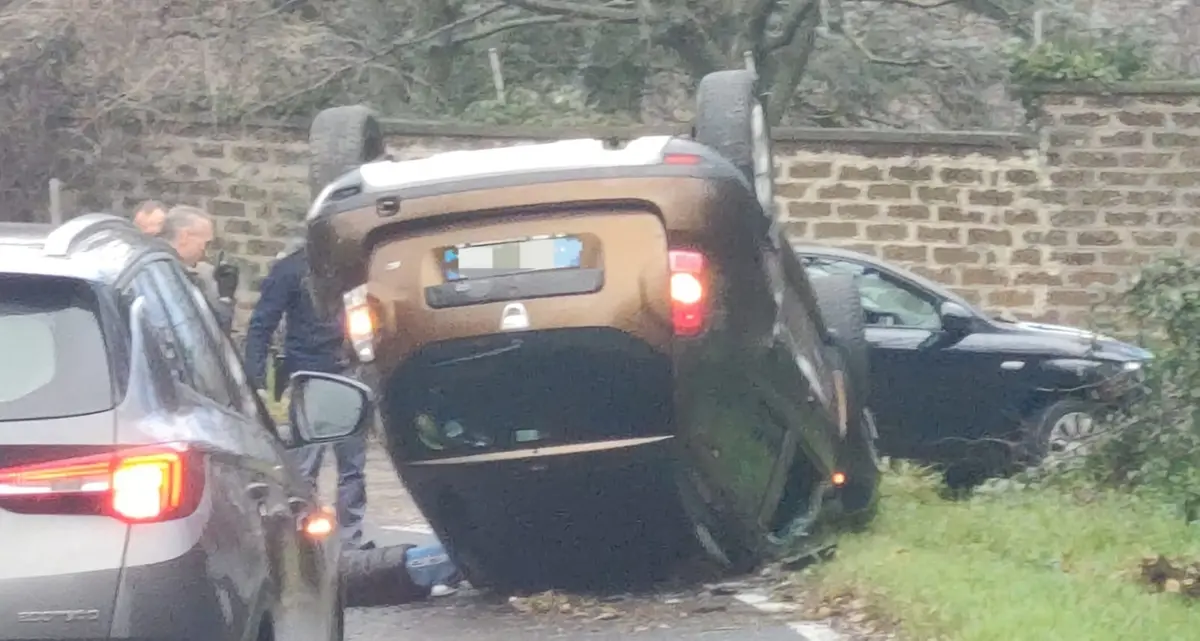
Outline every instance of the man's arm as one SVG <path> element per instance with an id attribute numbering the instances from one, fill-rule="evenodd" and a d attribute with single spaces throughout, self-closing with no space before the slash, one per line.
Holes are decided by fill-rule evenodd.
<path id="1" fill-rule="evenodd" d="M 266 385 L 266 373 L 268 350 L 272 337 L 279 325 L 287 307 L 290 290 L 295 287 L 290 281 L 294 280 L 292 270 L 288 269 L 284 259 L 277 262 L 271 268 L 261 285 L 259 299 L 252 312 L 245 340 L 245 364 L 249 381 L 258 390 L 264 389 Z"/>

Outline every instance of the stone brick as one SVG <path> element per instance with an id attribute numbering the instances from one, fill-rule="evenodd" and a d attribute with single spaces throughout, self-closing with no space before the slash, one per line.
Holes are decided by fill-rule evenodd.
<path id="1" fill-rule="evenodd" d="M 1023 241 L 1030 244 L 1038 245 L 1061 246 L 1067 244 L 1068 240 L 1067 231 L 1059 230 L 1039 231 L 1031 230 L 1023 233 L 1022 236 Z"/>
<path id="2" fill-rule="evenodd" d="M 854 166 L 844 166 L 839 173 L 839 179 L 849 181 L 878 181 L 883 179 L 883 170 L 877 166 L 858 167 Z"/>
<path id="3" fill-rule="evenodd" d="M 280 241 L 261 239 L 254 239 L 246 242 L 246 252 L 252 256 L 273 257 L 285 249 L 286 245 Z"/>
<path id="4" fill-rule="evenodd" d="M 1066 158 L 1068 166 L 1101 168 L 1102 167 L 1116 167 L 1120 165 L 1120 158 L 1117 154 L 1110 152 L 1081 151 L 1068 154 Z"/>
<path id="5" fill-rule="evenodd" d="M 1135 206 L 1162 207 L 1174 205 L 1176 202 L 1176 194 L 1172 191 L 1131 191 L 1126 194 L 1125 200 L 1128 205 Z"/>
<path id="6" fill-rule="evenodd" d="M 926 203 L 933 204 L 944 203 L 955 204 L 959 202 L 959 189 L 947 187 L 934 187 L 920 186 L 917 191 L 917 195 L 919 200 Z"/>
<path id="7" fill-rule="evenodd" d="M 216 216 L 227 217 L 246 217 L 247 214 L 245 204 L 241 202 L 217 199 L 211 199 L 208 204 L 208 212 Z"/>
<path id="8" fill-rule="evenodd" d="M 1087 290 L 1070 290 L 1056 289 L 1048 292 L 1047 297 L 1047 303 L 1051 305 L 1062 306 L 1090 306 L 1093 301 L 1092 296 Z"/>
<path id="9" fill-rule="evenodd" d="M 269 193 L 265 190 L 257 187 L 246 185 L 238 184 L 230 186 L 229 195 L 236 200 L 242 200 L 257 201 L 266 200 Z"/>
<path id="10" fill-rule="evenodd" d="M 909 236 L 909 229 L 908 225 L 900 224 L 874 224 L 866 226 L 865 230 L 868 239 L 878 241 L 894 241 L 907 240 Z"/>
<path id="11" fill-rule="evenodd" d="M 1151 140 L 1152 144 L 1156 147 L 1163 148 L 1194 148 L 1200 145 L 1200 136 L 1170 132 L 1165 133 L 1153 133 Z"/>
<path id="12" fill-rule="evenodd" d="M 896 180 L 913 182 L 928 181 L 932 179 L 933 175 L 933 167 L 929 166 L 896 166 L 890 168 L 888 174 L 891 179 Z"/>
<path id="13" fill-rule="evenodd" d="M 1048 139 L 1050 147 L 1058 149 L 1070 147 L 1076 147 L 1085 146 L 1090 142 L 1092 130 L 1088 129 L 1056 129 L 1051 131 Z"/>
<path id="14" fill-rule="evenodd" d="M 1005 178 L 1008 183 L 1015 185 L 1034 185 L 1040 182 L 1041 177 L 1037 172 L 1030 170 L 1014 169 L 1006 171 Z"/>
<path id="15" fill-rule="evenodd" d="M 240 235 L 254 236 L 261 235 L 262 231 L 261 227 L 250 221 L 243 219 L 238 219 L 234 218 L 225 221 L 222 227 L 224 233 Z"/>
<path id="16" fill-rule="evenodd" d="M 221 143 L 213 143 L 197 142 L 192 145 L 192 151 L 195 156 L 199 158 L 214 159 L 221 159 L 226 157 L 226 146 Z"/>
<path id="17" fill-rule="evenodd" d="M 1037 211 L 1031 209 L 1011 210 L 1004 211 L 1004 223 L 1010 225 L 1024 225 L 1037 224 L 1041 221 Z"/>
<path id="18" fill-rule="evenodd" d="M 1050 257 L 1050 261 L 1070 265 L 1079 266 L 1096 264 L 1096 253 L 1090 252 L 1053 251 Z"/>
<path id="19" fill-rule="evenodd" d="M 1058 286 L 1062 285 L 1062 279 L 1061 275 L 1042 270 L 1044 271 L 1023 271 L 1018 273 L 1013 280 L 1013 285 L 1024 286 L 1032 286 L 1036 285 L 1049 286 Z"/>
<path id="20" fill-rule="evenodd" d="M 819 199 L 830 200 L 843 200 L 854 199 L 860 196 L 862 192 L 860 188 L 842 184 L 836 184 L 822 187 L 818 191 L 817 195 Z"/>
<path id="21" fill-rule="evenodd" d="M 961 275 L 961 284 L 967 286 L 988 286 L 1005 285 L 1009 284 L 1009 277 L 1006 271 L 988 268 L 967 268 L 962 270 Z"/>
<path id="22" fill-rule="evenodd" d="M 1091 270 L 1072 272 L 1068 277 L 1068 281 L 1073 285 L 1084 288 L 1091 287 L 1098 285 L 1113 286 L 1119 282 L 1120 278 L 1116 273 Z"/>
<path id="23" fill-rule="evenodd" d="M 1025 307 L 1030 307 L 1034 305 L 1035 301 L 1035 296 L 1033 290 L 1023 289 L 1005 289 L 988 292 L 986 296 L 986 301 L 989 306 L 1004 308 Z"/>
<path id="24" fill-rule="evenodd" d="M 945 168 L 940 171 L 940 177 L 943 182 L 964 184 L 979 183 L 983 183 L 983 177 L 981 172 L 973 169 L 955 168 Z"/>
<path id="25" fill-rule="evenodd" d="M 1174 172 L 1161 174 L 1157 176 L 1157 184 L 1165 186 L 1176 187 L 1192 187 L 1200 185 L 1200 171 L 1192 172 Z"/>
<path id="26" fill-rule="evenodd" d="M 961 236 L 961 229 L 957 227 L 947 226 L 937 226 L 939 227 L 921 225 L 917 229 L 917 240 L 924 242 L 939 242 L 956 243 L 960 242 Z"/>
<path id="27" fill-rule="evenodd" d="M 937 212 L 937 220 L 941 222 L 957 222 L 982 223 L 984 218 L 983 213 L 978 211 L 965 211 L 958 207 L 941 206 L 936 208 Z"/>
<path id="28" fill-rule="evenodd" d="M 857 223 L 847 222 L 818 222 L 813 225 L 813 237 L 818 239 L 827 238 L 853 238 L 858 236 L 858 227 Z"/>
<path id="29" fill-rule="evenodd" d="M 876 184 L 869 187 L 867 193 L 868 198 L 880 200 L 888 199 L 893 200 L 909 200 L 912 196 L 912 189 L 909 185 L 903 184 Z"/>
<path id="30" fill-rule="evenodd" d="M 1137 211 L 1133 212 L 1106 212 L 1104 216 L 1105 224 L 1112 226 L 1140 226 L 1146 224 L 1149 219 L 1149 214 L 1142 211 Z"/>
<path id="31" fill-rule="evenodd" d="M 1014 196 L 1012 192 L 1008 191 L 990 190 L 972 191 L 968 193 L 968 202 L 973 205 L 992 206 L 1007 206 L 1012 204 L 1014 200 Z"/>
<path id="32" fill-rule="evenodd" d="M 1189 247 L 1196 248 L 1200 248 L 1200 232 L 1190 232 L 1186 238 L 1186 243 Z"/>
<path id="33" fill-rule="evenodd" d="M 1139 131 L 1121 131 L 1105 136 L 1100 136 L 1098 140 L 1099 144 L 1104 147 L 1140 147 L 1144 143 L 1145 137 L 1144 133 Z"/>
<path id="34" fill-rule="evenodd" d="M 1007 230 L 999 230 L 979 228 L 968 229 L 967 240 L 968 244 L 986 244 L 1000 246 L 1008 246 L 1012 244 L 1012 233 Z"/>
<path id="35" fill-rule="evenodd" d="M 956 276 L 957 270 L 951 267 L 934 268 L 923 265 L 915 265 L 908 268 L 913 272 L 924 277 L 946 285 L 953 285 L 957 283 Z"/>
<path id="36" fill-rule="evenodd" d="M 897 245 L 887 245 L 882 248 L 882 256 L 885 260 L 889 260 L 901 262 L 923 262 L 927 260 L 927 248 L 923 246 Z"/>
<path id="37" fill-rule="evenodd" d="M 1148 181 L 1151 175 L 1143 173 L 1121 172 L 1101 172 L 1098 177 L 1102 183 L 1112 186 L 1140 186 L 1145 185 Z"/>
<path id="38" fill-rule="evenodd" d="M 801 238 L 807 236 L 808 228 L 808 221 L 788 221 L 784 223 L 784 233 L 790 237 Z"/>
<path id="39" fill-rule="evenodd" d="M 1118 266 L 1133 266 L 1142 264 L 1145 260 L 1145 256 L 1137 252 L 1126 250 L 1104 251 L 1101 256 L 1101 261 L 1103 265 Z"/>
<path id="40" fill-rule="evenodd" d="M 1163 247 L 1172 246 L 1176 244 L 1178 240 L 1177 232 L 1167 231 L 1141 230 L 1136 230 L 1132 232 L 1132 237 L 1136 245 L 1140 246 L 1155 247 Z"/>
<path id="41" fill-rule="evenodd" d="M 1166 125 L 1166 119 L 1163 113 L 1159 112 L 1132 112 L 1124 111 L 1117 114 L 1117 120 L 1122 124 L 1135 127 L 1159 127 Z"/>
<path id="42" fill-rule="evenodd" d="M 1066 205 L 1068 201 L 1069 195 L 1067 191 L 1062 189 L 1055 189 L 1051 190 L 1035 190 L 1031 191 L 1026 194 L 1029 198 L 1046 204 L 1059 205 Z"/>
<path id="43" fill-rule="evenodd" d="M 1120 166 L 1124 167 L 1139 168 L 1162 168 L 1168 166 L 1174 154 L 1164 153 L 1126 152 L 1121 154 L 1120 159 Z"/>
<path id="44" fill-rule="evenodd" d="M 1050 180 L 1053 185 L 1059 187 L 1077 187 L 1089 185 L 1094 181 L 1094 172 L 1087 170 L 1059 170 L 1050 174 Z"/>
<path id="45" fill-rule="evenodd" d="M 1157 225 L 1161 227 L 1167 227 L 1196 226 L 1200 225 L 1200 213 L 1193 211 L 1164 211 L 1156 214 L 1155 220 Z"/>
<path id="46" fill-rule="evenodd" d="M 785 182 L 777 182 L 775 190 L 775 194 L 777 198 L 781 198 L 785 200 L 802 199 L 806 197 L 811 183 L 789 181 Z"/>
<path id="47" fill-rule="evenodd" d="M 838 217 L 843 218 L 863 220 L 875 218 L 879 215 L 880 211 L 878 206 L 874 204 L 837 204 L 836 211 Z"/>
<path id="48" fill-rule="evenodd" d="M 828 178 L 832 176 L 832 171 L 833 165 L 829 162 L 798 162 L 790 164 L 789 173 L 790 177 L 803 179 Z"/>
<path id="49" fill-rule="evenodd" d="M 1074 200 L 1078 205 L 1085 207 L 1102 207 L 1118 205 L 1124 200 L 1124 193 L 1114 190 L 1085 190 L 1076 192 Z"/>
<path id="50" fill-rule="evenodd" d="M 1095 224 L 1097 220 L 1097 212 L 1090 210 L 1061 210 L 1050 215 L 1050 224 L 1054 227 L 1058 228 L 1065 227 L 1077 227 L 1090 226 Z"/>
<path id="51" fill-rule="evenodd" d="M 1025 248 L 1021 249 L 1013 250 L 1010 256 L 1010 263 L 1017 265 L 1032 265 L 1034 266 L 1042 264 L 1042 254 L 1041 250 L 1034 248 Z"/>
<path id="52" fill-rule="evenodd" d="M 910 220 L 923 220 L 931 218 L 930 208 L 923 205 L 892 205 L 888 207 L 888 216 L 894 218 Z"/>
<path id="53" fill-rule="evenodd" d="M 826 202 L 790 202 L 788 205 L 788 213 L 792 216 L 808 218 L 829 216 L 832 212 L 832 206 Z"/>
<path id="54" fill-rule="evenodd" d="M 1121 238 L 1119 234 L 1110 230 L 1098 230 L 1096 231 L 1082 231 L 1077 233 L 1076 238 L 1076 243 L 1081 246 L 1112 246 L 1121 243 Z"/>
<path id="55" fill-rule="evenodd" d="M 191 181 L 181 184 L 183 188 L 182 193 L 193 196 L 204 197 L 214 197 L 220 195 L 221 191 L 220 185 L 217 181 L 211 180 L 199 180 L 197 181 Z"/>
<path id="56" fill-rule="evenodd" d="M 1067 126 L 1098 127 L 1108 123 L 1110 119 L 1109 113 L 1088 112 L 1077 113 L 1063 114 L 1061 117 L 1061 124 Z"/>
<path id="57" fill-rule="evenodd" d="M 957 265 L 974 264 L 979 262 L 982 256 L 978 251 L 957 247 L 935 247 L 932 251 L 933 259 L 935 263 L 945 265 Z"/>

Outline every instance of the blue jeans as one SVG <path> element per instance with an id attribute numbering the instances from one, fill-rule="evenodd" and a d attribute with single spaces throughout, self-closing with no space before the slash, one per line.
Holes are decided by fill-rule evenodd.
<path id="1" fill-rule="evenodd" d="M 321 444 L 304 446 L 295 450 L 293 454 L 301 472 L 313 485 L 315 491 L 326 448 L 332 448 L 336 459 L 338 477 L 336 511 L 343 548 L 358 548 L 363 542 L 363 522 L 366 510 L 366 494 L 365 471 L 367 440 L 365 433 L 338 441 L 330 445 Z M 289 420 L 295 421 L 289 406 Z"/>

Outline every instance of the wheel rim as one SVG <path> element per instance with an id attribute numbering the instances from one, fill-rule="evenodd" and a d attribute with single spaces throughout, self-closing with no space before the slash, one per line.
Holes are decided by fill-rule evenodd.
<path id="1" fill-rule="evenodd" d="M 756 101 L 752 111 L 751 124 L 753 144 L 753 165 L 754 185 L 756 194 L 765 214 L 769 219 L 774 220 L 773 170 L 773 161 L 771 157 L 771 143 L 765 113 L 761 101 Z"/>
<path id="2" fill-rule="evenodd" d="M 1052 425 L 1049 434 L 1049 444 L 1051 452 L 1060 453 L 1077 451 L 1086 446 L 1088 440 L 1095 435 L 1095 428 L 1094 419 L 1088 414 L 1084 412 L 1072 412 L 1063 415 Z"/>

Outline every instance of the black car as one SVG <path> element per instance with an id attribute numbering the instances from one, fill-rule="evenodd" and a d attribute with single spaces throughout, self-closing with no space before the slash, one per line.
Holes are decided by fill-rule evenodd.
<path id="1" fill-rule="evenodd" d="M 286 461 L 288 446 L 334 440 L 360 430 L 371 408 L 368 391 L 360 384 L 334 375 L 300 372 L 291 379 L 298 423 L 287 431 L 275 426 L 247 382 L 235 350 L 167 244 L 142 234 L 124 219 L 93 213 L 59 226 L 0 223 L 0 622 L 0 639 L 162 639 L 333 641 L 342 638 L 342 607 L 335 525 L 309 485 Z"/>
<path id="2" fill-rule="evenodd" d="M 1011 462 L 1015 453 L 1022 459 L 1036 460 L 1051 452 L 1078 447 L 1093 433 L 1096 414 L 1127 401 L 1141 376 L 1141 368 L 1152 355 L 1142 348 L 1091 332 L 1064 326 L 1002 319 L 986 313 L 937 283 L 868 255 L 840 249 L 799 244 L 794 246 L 813 282 L 833 274 L 854 274 L 861 292 L 871 364 L 871 406 L 876 415 L 881 452 L 892 456 L 940 461 L 961 461 L 973 457 L 995 462 Z"/>

